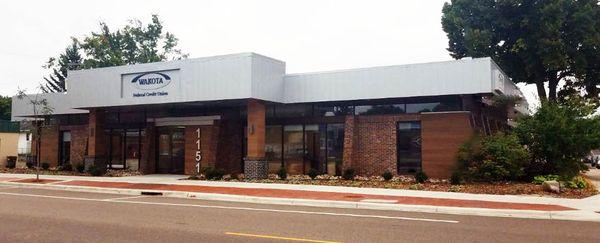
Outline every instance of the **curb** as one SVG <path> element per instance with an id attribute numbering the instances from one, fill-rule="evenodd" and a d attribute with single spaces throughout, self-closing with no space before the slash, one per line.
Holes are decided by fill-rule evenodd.
<path id="1" fill-rule="evenodd" d="M 521 218 L 536 219 L 564 220 L 589 221 L 600 222 L 600 214 L 580 210 L 572 211 L 548 211 L 526 210 L 495 209 L 439 206 L 401 204 L 376 203 L 370 202 L 355 202 L 324 200 L 285 198 L 277 198 L 235 195 L 226 194 L 189 192 L 157 190 L 107 188 L 45 184 L 33 184 L 14 182 L 0 182 L 0 185 L 4 185 L 22 188 L 45 189 L 98 193 L 132 195 L 140 195 L 144 192 L 160 192 L 164 197 L 198 199 L 201 200 L 235 202 L 278 205 L 297 206 L 322 207 L 356 209 L 397 211 L 406 212 L 435 213 L 459 215 Z"/>

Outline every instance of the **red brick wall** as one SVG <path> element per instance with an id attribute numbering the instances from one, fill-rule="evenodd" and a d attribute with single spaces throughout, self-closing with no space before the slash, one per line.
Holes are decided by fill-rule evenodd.
<path id="1" fill-rule="evenodd" d="M 40 160 L 40 163 L 49 163 L 51 167 L 55 167 L 58 165 L 59 141 L 59 133 L 58 126 L 54 125 L 49 125 L 41 128 L 41 140 L 40 144 L 41 144 L 39 156 Z"/>
<path id="2" fill-rule="evenodd" d="M 197 129 L 200 128 L 201 130 L 201 139 L 200 137 L 201 145 L 202 158 L 201 165 L 202 168 L 211 167 L 215 167 L 216 162 L 217 140 L 218 140 L 219 128 L 218 124 L 208 126 L 186 126 L 185 131 L 185 174 L 194 174 L 196 170 L 196 164 L 195 157 L 197 149 Z"/>
<path id="3" fill-rule="evenodd" d="M 60 129 L 62 131 L 70 131 L 71 133 L 70 161 L 72 165 L 76 165 L 80 163 L 83 165 L 86 154 L 88 135 L 88 125 L 72 125 L 70 126 L 61 126 Z M 60 140 L 56 140 L 57 142 Z"/>
<path id="4" fill-rule="evenodd" d="M 396 174 L 397 162 L 396 149 L 396 123 L 400 121 L 421 121 L 422 129 L 422 168 L 432 178 L 444 178 L 449 177 L 456 163 L 456 153 L 460 144 L 468 139 L 472 133 L 469 121 L 469 113 L 425 113 L 423 114 L 381 115 L 361 116 L 347 116 L 345 124 L 345 132 L 343 168 L 354 168 L 360 175 L 379 175 L 387 170 Z"/>
<path id="5" fill-rule="evenodd" d="M 156 128 L 153 123 L 148 123 L 144 131 L 145 133 L 141 140 L 141 147 L 140 166 L 139 171 L 144 174 L 150 174 L 155 173 L 156 167 L 156 148 L 155 144 L 156 134 Z"/>
<path id="6" fill-rule="evenodd" d="M 217 150 L 217 162 L 216 167 L 232 173 L 234 172 L 238 173 L 242 172 L 241 166 L 242 158 L 242 151 L 243 147 L 242 143 L 243 135 L 243 126 L 240 121 L 230 120 L 221 120 L 219 130 Z"/>

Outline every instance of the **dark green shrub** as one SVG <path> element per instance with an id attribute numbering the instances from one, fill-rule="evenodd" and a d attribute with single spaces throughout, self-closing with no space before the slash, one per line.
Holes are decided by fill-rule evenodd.
<path id="1" fill-rule="evenodd" d="M 385 171 L 382 175 L 383 179 L 386 181 L 388 181 L 392 179 L 393 178 L 393 174 L 389 171 Z"/>
<path id="2" fill-rule="evenodd" d="M 524 168 L 530 158 L 528 151 L 519 142 L 518 138 L 514 135 L 509 135 L 502 133 L 498 133 L 494 135 L 483 137 L 476 136 L 462 145 L 458 153 L 459 169 L 469 180 L 486 181 L 517 180 L 521 178 L 524 174 Z"/>
<path id="3" fill-rule="evenodd" d="M 82 163 L 78 163 L 76 166 L 76 168 L 77 172 L 82 173 L 83 173 L 85 169 L 85 165 Z"/>
<path id="4" fill-rule="evenodd" d="M 36 165 L 32 162 L 26 162 L 26 167 L 30 169 L 33 169 L 35 166 Z"/>
<path id="5" fill-rule="evenodd" d="M 49 163 L 43 162 L 45 163 L 41 163 L 41 168 L 44 170 L 48 170 L 50 166 Z"/>
<path id="6" fill-rule="evenodd" d="M 221 169 L 216 168 L 212 167 L 208 167 L 204 169 L 204 174 L 206 179 L 209 180 L 221 180 L 225 174 L 225 172 Z"/>
<path id="7" fill-rule="evenodd" d="M 600 116 L 594 116 L 595 109 L 577 97 L 569 97 L 568 101 L 558 102 L 543 102 L 534 115 L 520 119 L 514 130 L 522 144 L 526 145 L 533 158 L 527 166 L 525 171 L 529 178 L 539 175 L 555 174 L 566 180 L 571 179 L 587 169 L 582 160 L 591 150 L 600 147 Z"/>
<path id="8" fill-rule="evenodd" d="M 278 175 L 280 180 L 286 180 L 287 178 L 287 170 L 283 166 L 278 170 L 277 175 Z"/>
<path id="9" fill-rule="evenodd" d="M 421 170 L 420 170 L 416 172 L 414 178 L 415 176 L 415 181 L 420 184 L 421 183 L 423 183 L 427 181 L 428 179 L 428 175 L 427 177 L 426 173 Z"/>
<path id="10" fill-rule="evenodd" d="M 62 171 L 72 171 L 72 169 L 73 169 L 71 164 L 69 163 L 65 163 L 67 164 L 62 165 L 57 168 L 57 170 Z"/>
<path id="11" fill-rule="evenodd" d="M 230 180 L 239 180 L 240 175 L 237 173 L 231 173 L 230 176 Z"/>
<path id="12" fill-rule="evenodd" d="M 454 171 L 451 176 L 450 179 L 451 186 L 452 185 L 458 185 L 462 183 L 462 173 L 459 171 Z"/>
<path id="13" fill-rule="evenodd" d="M 342 178 L 345 180 L 354 180 L 355 176 L 356 176 L 354 168 L 348 168 L 343 171 Z"/>
<path id="14" fill-rule="evenodd" d="M 87 170 L 88 173 L 93 176 L 102 176 L 104 174 L 104 170 L 103 170 L 99 167 L 95 165 L 91 165 Z"/>
<path id="15" fill-rule="evenodd" d="M 319 173 L 316 169 L 313 168 L 309 169 L 309 170 L 307 174 L 310 178 L 314 180 L 319 174 Z"/>

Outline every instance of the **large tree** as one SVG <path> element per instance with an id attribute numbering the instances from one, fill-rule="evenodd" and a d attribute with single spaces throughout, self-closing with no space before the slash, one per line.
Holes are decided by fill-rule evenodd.
<path id="1" fill-rule="evenodd" d="M 58 59 L 51 58 L 46 67 L 52 69 L 52 73 L 49 77 L 45 78 L 46 83 L 43 86 L 43 92 L 62 92 L 66 90 L 64 84 L 67 74 L 67 70 L 94 68 L 133 64 L 155 62 L 186 58 L 187 54 L 182 54 L 181 50 L 177 48 L 178 39 L 173 34 L 163 31 L 163 26 L 157 15 L 152 15 L 152 22 L 144 26 L 140 20 L 132 20 L 124 27 L 115 31 L 111 30 L 106 23 L 102 22 L 99 24 L 100 30 L 80 39 L 73 38 L 73 42 Z"/>
<path id="2" fill-rule="evenodd" d="M 0 120 L 11 120 L 11 97 L 7 96 L 1 96 L 0 94 Z"/>
<path id="3" fill-rule="evenodd" d="M 574 94 L 581 94 L 598 100 L 600 89 L 600 7 L 597 0 L 453 0 L 443 6 L 442 26 L 449 39 L 449 51 L 452 57 L 458 59 L 465 57 L 492 57 L 511 78 L 516 83 L 522 82 L 530 84 L 535 84 L 540 98 L 554 100 Z M 562 80 L 562 90 L 558 89 Z"/>

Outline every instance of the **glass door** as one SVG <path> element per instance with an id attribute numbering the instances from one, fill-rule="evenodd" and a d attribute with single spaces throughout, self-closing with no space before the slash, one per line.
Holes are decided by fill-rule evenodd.
<path id="1" fill-rule="evenodd" d="M 157 157 L 158 155 L 156 172 L 161 173 L 182 174 L 184 171 L 184 161 L 185 151 L 184 128 L 180 127 L 159 127 L 157 135 Z"/>

